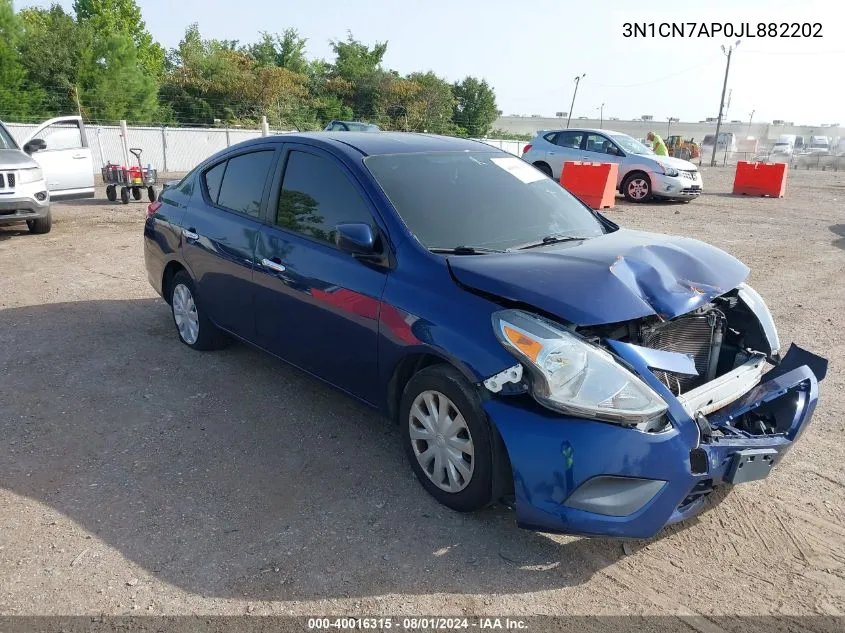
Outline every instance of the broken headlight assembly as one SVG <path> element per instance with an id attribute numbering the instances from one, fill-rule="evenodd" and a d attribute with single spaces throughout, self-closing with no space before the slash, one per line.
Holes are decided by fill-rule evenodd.
<path id="1" fill-rule="evenodd" d="M 519 310 L 503 310 L 493 314 L 493 326 L 500 343 L 517 357 L 532 375 L 533 396 L 542 405 L 567 414 L 626 425 L 638 426 L 661 417 L 668 408 L 664 400 L 639 378 L 615 360 L 611 354 L 548 320 Z"/>

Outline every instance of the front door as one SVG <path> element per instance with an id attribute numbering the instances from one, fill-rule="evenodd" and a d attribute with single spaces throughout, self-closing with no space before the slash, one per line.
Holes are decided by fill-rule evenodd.
<path id="1" fill-rule="evenodd" d="M 611 139 L 601 134 L 591 133 L 587 135 L 584 148 L 582 155 L 582 160 L 590 162 L 615 163 L 621 167 L 623 161 L 625 157 L 623 151 Z M 621 184 L 622 170 L 619 168 L 617 178 L 617 187 Z"/>
<path id="2" fill-rule="evenodd" d="M 182 221 L 182 256 L 196 283 L 198 300 L 212 321 L 218 326 L 251 341 L 254 336 L 253 300 L 252 280 L 255 248 L 261 224 L 260 219 L 277 156 L 275 145 L 252 147 L 241 153 L 228 155 L 199 174 L 198 179 L 201 191 L 195 192 Z"/>
<path id="3" fill-rule="evenodd" d="M 46 147 L 31 154 L 43 169 L 48 190 L 53 199 L 94 197 L 94 175 L 92 154 L 87 139 L 81 117 L 61 117 L 45 122 L 31 134 L 30 139 L 39 139 L 45 142 Z"/>
<path id="4" fill-rule="evenodd" d="M 268 224 L 261 229 L 256 252 L 255 293 L 256 334 L 259 344 L 288 361 L 369 402 L 376 402 L 378 325 L 381 297 L 388 273 L 387 268 L 362 262 L 339 250 L 334 243 L 335 226 L 340 223 L 362 222 L 370 224 L 383 238 L 385 234 L 372 204 L 360 184 L 339 159 L 327 152 L 305 145 L 291 145 L 286 149 L 281 173 L 273 190 L 276 200 L 268 206 Z"/>

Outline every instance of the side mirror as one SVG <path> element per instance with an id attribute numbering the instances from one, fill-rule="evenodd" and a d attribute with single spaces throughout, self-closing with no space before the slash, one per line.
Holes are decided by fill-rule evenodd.
<path id="1" fill-rule="evenodd" d="M 364 223 L 343 223 L 336 225 L 335 238 L 335 243 L 340 250 L 355 257 L 368 258 L 380 257 L 376 245 L 376 236 L 371 226 Z"/>
<path id="2" fill-rule="evenodd" d="M 45 140 L 38 138 L 36 138 L 29 141 L 24 145 L 23 150 L 26 154 L 31 154 L 38 151 L 46 149 L 47 146 Z"/>

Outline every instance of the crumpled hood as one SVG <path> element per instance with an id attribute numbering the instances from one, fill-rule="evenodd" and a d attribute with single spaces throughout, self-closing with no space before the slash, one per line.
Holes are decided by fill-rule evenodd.
<path id="1" fill-rule="evenodd" d="M 693 239 L 621 229 L 615 232 L 581 242 L 564 243 L 525 251 L 472 256 L 449 256 L 448 262 L 453 275 L 461 285 L 509 300 L 530 305 L 566 321 L 582 326 L 620 322 L 656 314 L 667 319 L 689 312 L 739 285 L 748 276 L 749 268 L 732 256 L 717 248 Z"/>
<path id="2" fill-rule="evenodd" d="M 5 169 L 14 170 L 39 167 L 39 164 L 32 158 L 21 150 L 15 149 L 0 149 L 0 169 Z"/>

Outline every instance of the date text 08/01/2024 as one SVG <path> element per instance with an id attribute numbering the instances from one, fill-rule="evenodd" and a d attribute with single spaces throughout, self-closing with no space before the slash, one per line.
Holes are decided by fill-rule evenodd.
<path id="1" fill-rule="evenodd" d="M 370 629 L 385 630 L 394 628 L 405 630 L 465 630 L 470 629 L 493 630 L 524 630 L 528 628 L 526 620 L 503 617 L 479 617 L 475 618 L 459 617 L 406 617 L 402 618 L 380 617 L 318 617 L 307 619 L 308 630 L 350 629 Z"/>
<path id="2" fill-rule="evenodd" d="M 767 23 L 761 22 L 755 24 L 747 22 L 737 23 L 697 22 L 624 22 L 622 33 L 624 38 L 695 38 L 699 37 L 756 38 L 822 38 L 822 23 L 772 22 Z"/>

